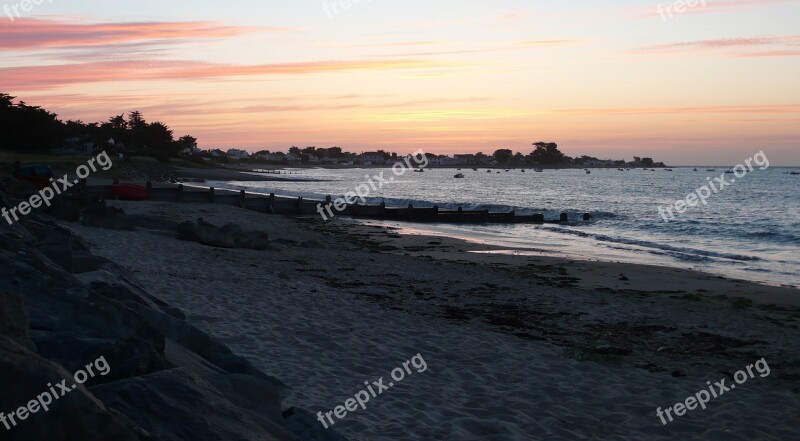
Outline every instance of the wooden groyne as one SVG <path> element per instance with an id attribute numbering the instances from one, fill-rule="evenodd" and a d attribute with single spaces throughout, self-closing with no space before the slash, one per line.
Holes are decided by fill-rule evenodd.
<path id="1" fill-rule="evenodd" d="M 491 212 L 487 210 L 466 210 L 460 207 L 455 210 L 442 210 L 438 206 L 422 208 L 411 205 L 404 207 L 391 207 L 383 203 L 375 205 L 368 205 L 356 203 L 344 205 L 341 210 L 336 210 L 330 195 L 323 201 L 305 199 L 301 197 L 295 198 L 249 193 L 243 190 L 238 192 L 230 190 L 210 188 L 186 187 L 182 184 L 172 187 L 155 187 L 148 181 L 147 188 L 150 200 L 183 203 L 210 203 L 235 206 L 263 213 L 283 215 L 324 215 L 329 218 L 331 213 L 336 216 L 349 216 L 355 218 L 404 221 L 411 222 L 480 224 L 481 223 L 511 224 L 520 223 L 540 224 L 547 223 L 566 223 L 570 221 L 568 213 L 562 213 L 558 219 L 545 219 L 544 214 L 520 215 L 514 211 L 506 212 Z M 87 197 L 101 198 L 112 200 L 116 198 L 111 185 L 105 186 L 85 186 L 84 191 Z M 585 221 L 591 220 L 590 214 L 586 213 L 581 218 Z"/>

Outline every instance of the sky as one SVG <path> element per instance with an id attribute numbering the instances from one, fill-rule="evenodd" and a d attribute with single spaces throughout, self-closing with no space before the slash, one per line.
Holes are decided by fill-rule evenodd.
<path id="1" fill-rule="evenodd" d="M 425 0 L 346 0 L 110 1 L 0 0 L 0 91 L 59 114 L 61 118 L 103 122 L 114 115 L 140 110 L 148 121 L 163 121 L 179 136 L 190 134 L 198 138 L 200 147 L 286 150 L 292 146 L 342 147 L 349 152 L 384 150 L 406 153 L 419 149 L 438 154 L 493 152 L 501 147 L 528 153 L 536 141 L 555 141 L 567 155 L 622 159 L 645 156 L 674 165 L 737 164 L 763 150 L 773 165 L 800 165 L 800 0 L 591 1 L 587 0 Z"/>

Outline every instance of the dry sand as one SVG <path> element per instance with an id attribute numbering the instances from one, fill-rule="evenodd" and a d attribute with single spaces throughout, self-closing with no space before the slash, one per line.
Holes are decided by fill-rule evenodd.
<path id="1" fill-rule="evenodd" d="M 355 225 L 342 219 L 327 225 L 315 219 L 296 219 L 267 215 L 219 205 L 115 202 L 129 213 L 148 214 L 179 221 L 201 217 L 212 223 L 236 222 L 246 228 L 269 231 L 273 246 L 267 251 L 217 249 L 148 231 L 120 232 L 66 224 L 94 245 L 95 251 L 129 269 L 146 289 L 186 312 L 191 321 L 294 389 L 287 401 L 317 411 L 330 411 L 380 376 L 390 382 L 389 373 L 418 352 L 424 357 L 429 370 L 411 375 L 334 426 L 352 440 L 702 439 L 795 439 L 798 435 L 800 355 L 798 290 L 770 287 L 669 268 L 563 260 L 544 256 L 516 256 L 468 252 L 492 250 L 488 247 L 445 238 L 400 235 L 384 227 Z M 656 415 L 656 407 L 668 407 L 763 357 L 770 364 L 771 375 L 753 379 L 711 402 L 707 410 L 695 410 L 664 427 Z"/>

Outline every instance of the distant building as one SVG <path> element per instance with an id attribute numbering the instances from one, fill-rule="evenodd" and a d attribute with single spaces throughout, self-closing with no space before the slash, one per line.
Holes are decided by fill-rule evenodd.
<path id="1" fill-rule="evenodd" d="M 365 165 L 379 165 L 387 163 L 385 157 L 383 153 L 375 152 L 369 152 L 365 153 L 361 153 L 360 158 L 361 162 Z"/>
<path id="2" fill-rule="evenodd" d="M 249 159 L 251 155 L 247 152 L 243 150 L 239 149 L 229 149 L 227 153 L 227 157 L 230 159 L 237 160 Z"/>
<path id="3" fill-rule="evenodd" d="M 194 155 L 199 154 L 203 151 L 197 147 L 186 147 L 180 151 L 180 155 L 183 156 L 190 156 Z"/>
<path id="4" fill-rule="evenodd" d="M 461 165 L 475 165 L 477 162 L 476 155 L 472 154 L 455 154 L 453 160 L 454 164 Z"/>
<path id="5" fill-rule="evenodd" d="M 252 156 L 254 159 L 263 161 L 276 162 L 282 162 L 285 160 L 286 156 L 284 153 L 280 152 L 271 153 L 267 152 L 260 152 Z"/>
<path id="6" fill-rule="evenodd" d="M 443 166 L 456 165 L 456 162 L 454 158 L 449 157 L 445 155 L 441 155 L 439 156 L 435 156 L 429 157 L 429 165 L 438 166 Z"/>

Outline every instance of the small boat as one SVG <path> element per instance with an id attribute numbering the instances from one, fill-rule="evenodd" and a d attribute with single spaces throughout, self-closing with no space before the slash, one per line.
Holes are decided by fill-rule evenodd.
<path id="1" fill-rule="evenodd" d="M 128 183 L 124 183 L 120 184 L 112 185 L 112 192 L 119 200 L 134 201 L 142 201 L 149 200 L 148 192 L 146 187 L 140 185 Z"/>
<path id="2" fill-rule="evenodd" d="M 585 169 L 585 173 L 587 174 L 591 174 L 591 171 L 587 169 Z"/>
<path id="3" fill-rule="evenodd" d="M 18 180 L 27 182 L 34 185 L 39 190 L 43 190 L 51 185 L 51 180 L 54 176 L 49 165 L 45 164 L 23 164 L 14 172 L 13 176 Z"/>
<path id="4" fill-rule="evenodd" d="M 521 172 L 524 173 L 527 171 L 525 169 L 521 169 Z"/>
<path id="5" fill-rule="evenodd" d="M 424 172 L 424 169 L 420 169 L 422 168 L 418 169 L 415 169 L 412 171 L 417 172 L 421 173 Z"/>
<path id="6" fill-rule="evenodd" d="M 534 168 L 534 172 L 541 173 L 544 171 L 543 169 L 539 168 L 535 169 Z"/>
<path id="7" fill-rule="evenodd" d="M 794 171 L 789 173 L 791 175 L 800 175 L 800 172 Z"/>
<path id="8" fill-rule="evenodd" d="M 465 175 L 463 173 L 459 173 L 454 176 L 454 178 L 459 179 L 465 178 Z"/>
<path id="9" fill-rule="evenodd" d="M 693 171 L 696 172 L 699 170 L 696 168 L 694 168 Z"/>
<path id="10" fill-rule="evenodd" d="M 488 170 L 485 172 L 489 173 L 492 173 L 492 170 Z"/>
<path id="11" fill-rule="evenodd" d="M 472 168 L 474 169 L 472 170 L 477 172 L 479 170 L 476 168 Z"/>
<path id="12" fill-rule="evenodd" d="M 712 172 L 716 171 L 716 169 L 710 168 L 705 170 L 707 171 L 705 172 Z"/>
<path id="13" fill-rule="evenodd" d="M 733 174 L 736 173 L 732 170 L 727 170 L 726 169 L 725 174 Z"/>

